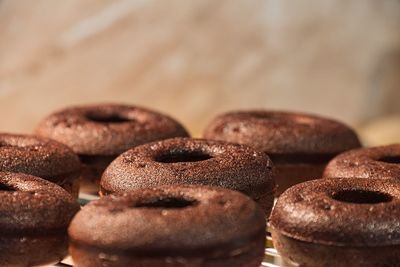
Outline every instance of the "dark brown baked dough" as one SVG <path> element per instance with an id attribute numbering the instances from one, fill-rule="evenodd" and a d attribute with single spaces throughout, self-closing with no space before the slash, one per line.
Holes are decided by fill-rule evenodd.
<path id="1" fill-rule="evenodd" d="M 80 170 L 81 166 L 78 158 L 71 149 L 64 145 L 55 141 L 45 138 L 28 135 L 0 133 L 0 171 L 18 172 L 40 177 L 55 183 L 59 185 L 76 197 L 78 196 Z"/>
<path id="2" fill-rule="evenodd" d="M 393 144 L 384 146 L 357 149 L 346 152 L 339 155 L 329 162 L 324 172 L 324 177 L 369 178 L 373 177 L 382 178 L 392 178 L 400 180 L 400 144 Z"/>
<path id="3" fill-rule="evenodd" d="M 83 191 L 98 192 L 98 182 L 102 173 L 109 163 L 117 156 L 123 152 L 135 146 L 157 140 L 175 137 L 186 137 L 188 134 L 181 124 L 168 116 L 154 111 L 139 107 L 126 105 L 112 104 L 101 104 L 97 105 L 91 105 L 72 107 L 61 110 L 50 115 L 41 122 L 36 129 L 36 134 L 54 139 L 71 147 L 80 157 L 84 167 L 82 177 Z"/>
<path id="4" fill-rule="evenodd" d="M 174 138 L 150 143 L 136 147 L 124 153 L 111 163 L 104 173 L 100 182 L 102 195 L 117 192 L 123 192 L 135 189 L 146 188 L 164 185 L 173 185 L 184 184 L 218 186 L 239 191 L 248 195 L 262 206 L 268 216 L 272 208 L 274 195 L 274 185 L 272 164 L 267 155 L 256 151 L 250 147 L 218 141 L 210 141 L 202 139 L 180 138 Z"/>
<path id="5" fill-rule="evenodd" d="M 0 266 L 30 266 L 46 264 L 59 261 L 66 256 L 68 244 L 67 228 L 74 214 L 79 210 L 79 206 L 72 196 L 63 189 L 57 185 L 37 177 L 20 173 L 0 172 L 0 227 L 1 231 L 0 242 Z"/>
<path id="6" fill-rule="evenodd" d="M 169 186 L 156 188 L 142 189 L 120 194 L 107 196 L 90 203 L 79 212 L 73 220 L 69 228 L 70 244 L 70 253 L 76 267 L 94 267 L 106 265 L 110 267 L 129 266 L 157 267 L 161 266 L 176 267 L 202 266 L 207 267 L 237 266 L 258 267 L 263 259 L 265 236 L 265 218 L 263 212 L 256 203 L 241 193 L 220 188 L 215 188 L 200 186 Z"/>
<path id="7" fill-rule="evenodd" d="M 283 257 L 302 266 L 348 266 L 349 262 L 353 266 L 398 266 L 400 258 L 400 182 L 395 180 L 372 178 L 368 179 L 348 178 L 335 178 L 310 181 L 291 187 L 280 196 L 273 210 L 270 219 L 274 244 Z"/>
<path id="8" fill-rule="evenodd" d="M 225 113 L 217 117 L 209 124 L 204 133 L 204 137 L 208 139 L 220 140 L 247 145 L 264 152 L 268 154 L 273 162 L 276 169 L 276 180 L 278 187 L 278 195 L 291 186 L 298 183 L 308 180 L 320 178 L 326 163 L 336 155 L 344 151 L 361 146 L 357 136 L 354 131 L 347 126 L 339 122 L 329 119 L 309 114 L 301 113 L 255 110 L 257 111 L 241 111 Z"/>

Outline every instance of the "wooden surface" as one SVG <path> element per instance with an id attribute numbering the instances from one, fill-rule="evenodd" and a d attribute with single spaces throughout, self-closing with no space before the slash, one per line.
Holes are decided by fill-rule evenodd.
<path id="1" fill-rule="evenodd" d="M 399 113 L 400 83 L 400 0 L 339 0 L 335 1 L 301 0 L 297 1 L 283 0 L 168 0 L 84 0 L 55 1 L 51 0 L 0 0 L 0 95 L 1 131 L 29 132 L 40 119 L 52 110 L 68 105 L 88 102 L 119 101 L 138 104 L 166 112 L 183 121 L 193 133 L 199 134 L 206 123 L 216 113 L 231 109 L 261 107 L 309 111 L 336 117 L 354 125 L 360 125 L 368 120 L 391 113 Z"/>

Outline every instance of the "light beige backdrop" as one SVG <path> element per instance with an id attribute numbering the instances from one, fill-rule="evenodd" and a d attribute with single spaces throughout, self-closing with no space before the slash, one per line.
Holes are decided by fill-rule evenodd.
<path id="1" fill-rule="evenodd" d="M 199 134 L 206 123 L 214 115 L 222 111 L 239 108 L 275 108 L 308 111 L 328 115 L 358 126 L 373 118 L 400 112 L 400 0 L 300 0 L 296 1 L 286 0 L 168 0 L 71 0 L 65 1 L 43 0 L 0 0 L 0 97 L 1 131 L 28 132 L 48 112 L 67 105 L 91 102 L 118 101 L 138 104 L 166 112 L 183 121 L 193 133 Z"/>

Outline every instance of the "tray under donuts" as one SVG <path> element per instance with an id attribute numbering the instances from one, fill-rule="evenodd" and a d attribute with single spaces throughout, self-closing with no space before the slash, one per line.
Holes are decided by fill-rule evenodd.
<path id="1" fill-rule="evenodd" d="M 270 234 L 268 231 L 267 235 L 266 240 L 265 254 L 264 259 L 260 266 L 265 267 L 295 267 L 292 265 L 288 265 L 287 263 L 283 263 L 281 258 L 279 254 L 273 246 L 272 239 Z M 79 196 L 79 201 L 82 206 L 98 198 L 97 196 L 81 193 Z M 59 263 L 52 265 L 54 267 L 73 267 L 73 263 L 69 257 L 66 258 L 66 259 Z"/>

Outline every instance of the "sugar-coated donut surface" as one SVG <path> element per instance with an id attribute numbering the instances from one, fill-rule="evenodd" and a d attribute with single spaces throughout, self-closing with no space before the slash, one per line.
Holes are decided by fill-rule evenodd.
<path id="1" fill-rule="evenodd" d="M 118 264 L 118 259 L 127 257 L 134 261 L 146 261 L 146 258 L 159 261 L 157 266 L 227 266 L 217 265 L 198 264 L 203 261 L 227 260 L 245 255 L 251 258 L 246 258 L 247 264 L 232 266 L 258 266 L 262 260 L 265 237 L 265 220 L 263 212 L 256 203 L 241 193 L 220 188 L 192 186 L 172 186 L 138 190 L 126 193 L 107 196 L 86 205 L 74 218 L 69 229 L 71 244 L 70 250 L 80 255 L 89 255 L 94 251 L 94 255 L 101 253 L 116 260 L 109 266 L 123 266 Z M 198 265 L 192 265 L 194 260 Z M 73 260 L 76 254 L 72 253 Z"/>
<path id="2" fill-rule="evenodd" d="M 75 213 L 79 210 L 79 206 L 75 199 L 63 189 L 55 184 L 36 177 L 20 173 L 0 172 L 0 212 L 3 216 L 0 216 L 0 229 L 5 231 L 1 234 L 31 233 L 38 233 L 49 234 L 53 231 L 64 231 Z"/>
<path id="3" fill-rule="evenodd" d="M 139 107 L 126 105 L 112 104 L 101 104 L 97 105 L 90 105 L 72 107 L 61 110 L 50 115 L 41 122 L 36 129 L 37 135 L 48 137 L 56 140 L 68 145 L 77 153 L 81 155 L 117 155 L 134 146 L 156 140 L 182 136 L 183 137 L 188 136 L 188 134 L 181 124 L 168 116 L 154 111 Z"/>
<path id="4" fill-rule="evenodd" d="M 337 121 L 310 114 L 287 112 L 255 110 L 253 111 L 239 111 L 226 113 L 216 117 L 208 126 L 204 133 L 204 137 L 208 139 L 222 140 L 236 143 L 249 145 L 257 149 L 268 153 L 280 155 L 295 154 L 302 156 L 312 154 L 316 154 L 320 156 L 323 154 L 333 155 L 353 148 L 360 147 L 360 143 L 357 136 L 354 131 L 347 126 Z"/>
<path id="5" fill-rule="evenodd" d="M 380 178 L 392 178 L 400 180 L 400 144 L 393 144 L 384 146 L 365 148 L 352 150 L 341 154 L 336 157 L 331 161 L 329 163 L 325 169 L 324 173 L 324 177 L 338 177 L 361 178 L 369 178 L 373 177 Z"/>
<path id="6" fill-rule="evenodd" d="M 72 150 L 63 144 L 57 142 L 46 138 L 27 135 L 0 133 L 0 171 L 19 172 L 41 177 L 54 182 L 61 182 L 69 175 L 77 177 L 79 176 L 80 168 L 79 158 L 74 154 Z"/>
<path id="7" fill-rule="evenodd" d="M 249 147 L 225 142 L 186 138 L 176 138 L 150 143 L 136 147 L 124 153 L 111 163 L 104 173 L 101 180 L 101 189 L 103 193 L 123 192 L 135 189 L 166 185 L 173 185 L 184 184 L 218 186 L 242 192 L 256 199 L 268 194 L 272 195 L 274 191 L 273 170 L 271 161 L 264 153 L 255 151 Z"/>
<path id="8" fill-rule="evenodd" d="M 0 266 L 35 266 L 58 262 L 64 258 L 67 254 L 68 243 L 67 228 L 72 218 L 79 209 L 79 206 L 75 199 L 66 191 L 57 185 L 40 178 L 20 173 L 0 172 L 0 227 L 1 231 L 0 240 Z"/>
<path id="9" fill-rule="evenodd" d="M 400 182 L 395 180 L 373 178 L 369 179 L 345 178 L 337 178 L 335 179 L 323 179 L 311 181 L 296 185 L 285 191 L 279 198 L 270 217 L 270 221 L 272 228 L 284 236 L 293 239 L 316 244 L 353 247 L 380 247 L 396 245 L 400 245 Z"/>

